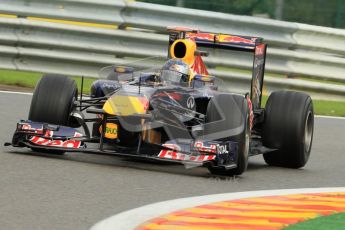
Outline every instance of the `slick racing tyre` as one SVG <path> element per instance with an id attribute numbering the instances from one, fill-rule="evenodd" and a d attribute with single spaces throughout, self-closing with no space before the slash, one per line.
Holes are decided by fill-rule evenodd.
<path id="1" fill-rule="evenodd" d="M 236 134 L 221 138 L 216 138 L 217 140 L 228 141 L 233 141 L 238 143 L 238 148 L 237 167 L 232 169 L 228 169 L 221 167 L 209 166 L 208 169 L 213 174 L 230 176 L 239 175 L 246 171 L 248 162 L 250 135 L 249 116 L 247 102 L 245 98 L 239 95 L 219 94 L 210 100 L 207 108 L 206 117 L 208 125 L 204 128 L 207 135 L 215 133 L 230 133 L 232 131 L 238 132 Z"/>
<path id="2" fill-rule="evenodd" d="M 263 144 L 267 147 L 277 149 L 277 151 L 270 152 L 263 155 L 265 161 L 268 165 L 294 168 L 299 168 L 304 166 L 307 162 L 309 158 L 311 150 L 313 136 L 314 118 L 313 106 L 312 99 L 307 95 L 303 93 L 286 91 L 278 91 L 271 94 L 267 102 L 265 109 L 265 121 L 263 127 Z"/>
<path id="3" fill-rule="evenodd" d="M 77 86 L 74 80 L 62 75 L 48 74 L 43 76 L 36 86 L 32 99 L 29 114 L 29 120 L 48 123 L 58 125 L 69 125 L 69 115 L 72 110 L 73 104 L 76 98 L 77 94 Z"/>
<path id="4" fill-rule="evenodd" d="M 41 79 L 36 86 L 33 95 L 30 108 L 28 119 L 34 121 L 38 122 L 42 122 L 51 124 L 68 126 L 70 122 L 69 117 L 74 105 L 77 95 L 77 86 L 75 81 L 67 77 L 62 75 L 50 74 L 45 74 Z M 60 154 L 64 152 L 57 150 L 51 151 L 43 150 L 34 148 L 34 151 L 53 153 L 58 153 Z"/>

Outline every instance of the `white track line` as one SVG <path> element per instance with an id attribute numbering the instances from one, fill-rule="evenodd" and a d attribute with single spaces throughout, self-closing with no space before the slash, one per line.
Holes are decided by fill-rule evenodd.
<path id="1" fill-rule="evenodd" d="M 314 116 L 319 118 L 334 119 L 345 119 L 345 117 L 341 117 L 331 116 L 318 115 Z"/>
<path id="2" fill-rule="evenodd" d="M 0 93 L 14 94 L 23 95 L 32 95 L 33 93 L 26 92 L 22 92 L 10 91 L 4 91 L 0 90 Z"/>
<path id="3" fill-rule="evenodd" d="M 345 187 L 339 187 L 337 188 L 313 188 L 297 189 L 275 190 L 267 190 L 246 192 L 230 193 L 220 194 L 178 199 L 167 201 L 151 204 L 127 211 L 115 215 L 97 223 L 90 230 L 132 230 L 149 220 L 172 212 L 187 208 L 211 203 L 253 197 L 258 197 L 282 195 L 311 193 L 328 192 L 345 192 Z"/>

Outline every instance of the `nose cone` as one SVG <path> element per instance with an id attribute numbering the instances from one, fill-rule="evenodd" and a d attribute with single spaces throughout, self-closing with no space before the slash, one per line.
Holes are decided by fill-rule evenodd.
<path id="1" fill-rule="evenodd" d="M 148 108 L 149 104 L 149 102 L 146 97 L 139 96 L 123 95 L 118 95 L 114 94 L 116 95 L 111 96 L 106 102 L 103 107 L 103 109 L 106 113 L 110 115 L 127 116 L 137 114 L 145 114 Z"/>

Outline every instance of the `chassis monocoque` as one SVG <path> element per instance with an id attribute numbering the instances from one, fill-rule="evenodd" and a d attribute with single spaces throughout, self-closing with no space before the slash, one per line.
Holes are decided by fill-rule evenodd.
<path id="1" fill-rule="evenodd" d="M 103 69 L 107 78 L 93 82 L 90 98 L 84 98 L 82 93 L 78 96 L 76 82 L 66 76 L 50 74 L 45 75 L 36 86 L 32 100 L 28 119 L 19 122 L 10 145 L 17 147 L 28 147 L 35 151 L 56 154 L 67 152 L 77 152 L 145 158 L 183 163 L 187 166 L 206 166 L 213 174 L 240 175 L 246 170 L 249 156 L 263 154 L 265 161 L 270 165 L 296 168 L 303 167 L 308 160 L 311 149 L 314 116 L 311 97 L 303 93 L 286 91 L 274 92 L 270 95 L 265 108 L 261 108 L 261 102 L 266 52 L 266 47 L 261 38 L 207 33 L 185 28 L 170 28 L 169 47 L 169 58 L 178 58 L 188 63 L 193 71 L 193 78 L 186 84 L 175 84 L 162 80 L 162 72 L 154 70 L 144 72 L 128 66 L 113 66 Z M 196 48 L 203 47 L 238 50 L 254 53 L 253 76 L 250 91 L 246 94 L 238 94 L 221 91 L 216 79 L 209 75 L 201 57 L 207 54 Z"/>

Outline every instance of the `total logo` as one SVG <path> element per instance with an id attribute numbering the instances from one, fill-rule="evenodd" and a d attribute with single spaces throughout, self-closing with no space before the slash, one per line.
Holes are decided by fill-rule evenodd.
<path id="1" fill-rule="evenodd" d="M 221 154 L 228 154 L 229 152 L 229 150 L 228 145 L 219 145 L 218 148 L 218 153 Z"/>

